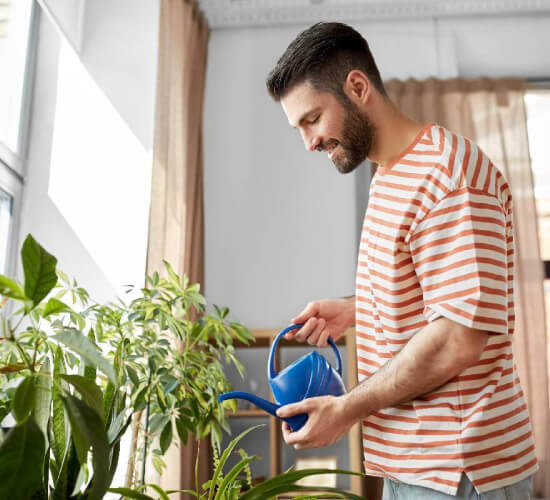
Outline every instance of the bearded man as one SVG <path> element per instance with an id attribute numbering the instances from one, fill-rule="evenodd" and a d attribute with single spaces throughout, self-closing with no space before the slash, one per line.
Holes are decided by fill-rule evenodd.
<path id="1" fill-rule="evenodd" d="M 290 125 L 298 130 L 308 151 L 325 152 L 341 174 L 351 172 L 368 159 L 377 166 L 370 188 L 357 265 L 356 296 L 344 299 L 325 299 L 312 302 L 291 322 L 305 324 L 300 330 L 286 336 L 324 347 L 329 336 L 337 341 L 349 327 L 356 326 L 359 385 L 345 395 L 311 398 L 279 409 L 279 417 L 308 413 L 307 425 L 295 433 L 283 423 L 284 441 L 296 448 L 325 447 L 338 441 L 357 422 L 362 422 L 365 472 L 384 477 L 384 499 L 502 498 L 529 499 L 532 475 L 537 469 L 529 417 L 513 359 L 511 336 L 514 330 L 512 197 L 505 177 L 476 144 L 434 123 L 421 124 L 404 115 L 389 99 L 367 42 L 356 30 L 342 23 L 318 23 L 296 36 L 266 80 L 270 97 L 280 102 Z"/>

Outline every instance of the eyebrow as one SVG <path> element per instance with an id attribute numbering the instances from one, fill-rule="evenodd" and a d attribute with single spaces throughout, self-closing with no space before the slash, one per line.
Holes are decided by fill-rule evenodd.
<path id="1" fill-rule="evenodd" d="M 316 112 L 320 111 L 321 107 L 322 106 L 317 106 L 317 107 L 308 111 L 302 115 L 298 122 L 298 126 L 302 124 L 308 116 Z M 293 128 L 297 128 L 297 126 L 292 125 Z"/>

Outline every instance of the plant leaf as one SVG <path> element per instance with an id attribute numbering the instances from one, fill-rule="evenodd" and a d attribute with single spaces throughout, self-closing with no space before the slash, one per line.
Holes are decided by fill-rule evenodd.
<path id="1" fill-rule="evenodd" d="M 258 425 L 249 428 L 239 434 L 236 438 L 232 440 L 222 454 L 216 467 L 213 475 L 208 497 L 208 500 L 212 500 L 217 483 L 220 476 L 222 474 L 223 468 L 231 453 L 234 449 L 238 443 L 244 436 L 250 432 L 264 425 Z"/>
<path id="2" fill-rule="evenodd" d="M 354 500 L 361 500 L 363 498 L 347 491 L 334 488 L 324 488 L 318 487 L 312 488 L 296 485 L 296 481 L 305 477 L 323 474 L 344 474 L 361 476 L 363 474 L 344 470 L 317 468 L 318 469 L 290 470 L 277 476 L 272 477 L 264 482 L 253 487 L 242 495 L 238 500 L 265 500 L 290 491 L 326 491 L 342 495 L 346 498 Z"/>
<path id="3" fill-rule="evenodd" d="M 159 413 L 154 415 L 150 418 L 149 425 L 149 432 L 154 434 L 160 429 L 162 428 L 170 421 L 170 416 Z"/>
<path id="4" fill-rule="evenodd" d="M 180 489 L 178 490 L 166 490 L 166 493 L 169 495 L 173 493 L 183 493 L 191 495 L 195 497 L 196 498 L 198 498 L 197 493 L 194 491 L 186 489 Z"/>
<path id="5" fill-rule="evenodd" d="M 163 500 L 169 500 L 168 493 L 159 486 L 155 484 L 147 484 L 147 486 L 153 489 L 159 494 L 162 499 Z"/>
<path id="6" fill-rule="evenodd" d="M 173 283 L 179 287 L 181 287 L 181 282 L 179 277 L 169 262 L 165 260 L 163 260 L 166 269 L 169 276 Z"/>
<path id="7" fill-rule="evenodd" d="M 185 444 L 187 444 L 188 436 L 188 432 L 184 423 L 184 419 L 181 415 L 180 417 L 176 419 L 176 429 L 180 440 Z"/>
<path id="8" fill-rule="evenodd" d="M 154 498 L 129 488 L 109 488 L 108 491 L 110 492 L 117 493 L 124 496 L 132 499 L 143 500 L 154 500 Z"/>
<path id="9" fill-rule="evenodd" d="M 25 293 L 22 287 L 18 283 L 3 275 L 0 275 L 0 295 L 18 300 L 25 300 L 26 298 Z"/>
<path id="10" fill-rule="evenodd" d="M 42 484 L 43 467 L 46 448 L 44 436 L 38 426 L 32 418 L 28 418 L 25 422 L 12 428 L 5 438 L 0 447 L 0 498 L 13 500 L 28 499 Z"/>
<path id="11" fill-rule="evenodd" d="M 59 377 L 65 370 L 63 358 L 62 348 L 57 345 L 54 355 L 54 368 L 53 375 L 55 383 L 52 386 L 53 413 L 52 416 L 52 433 L 53 437 L 51 445 L 57 465 L 61 467 L 62 461 L 65 461 L 64 457 L 67 453 L 67 430 L 65 419 L 65 412 L 63 404 L 60 398 L 61 394 L 59 387 L 62 383 Z"/>
<path id="12" fill-rule="evenodd" d="M 112 365 L 104 358 L 99 350 L 90 339 L 78 331 L 73 329 L 65 329 L 52 337 L 77 353 L 88 363 L 96 367 L 105 373 L 114 385 L 117 386 L 116 376 Z"/>
<path id="13" fill-rule="evenodd" d="M 219 486 L 216 494 L 216 498 L 224 498 L 224 494 L 228 487 L 231 488 L 233 485 L 235 479 L 242 470 L 251 462 L 257 458 L 257 456 L 248 456 L 241 459 L 227 474 Z"/>
<path id="14" fill-rule="evenodd" d="M 86 404 L 96 411 L 99 415 L 103 416 L 103 396 L 101 390 L 94 381 L 91 380 L 84 376 L 78 375 L 74 375 L 60 374 L 59 377 L 71 384 L 79 392 Z"/>
<path id="15" fill-rule="evenodd" d="M 102 499 L 109 486 L 109 447 L 103 421 L 98 413 L 76 397 L 68 395 L 62 398 L 70 420 L 72 429 L 78 428 L 92 446 L 93 456 L 93 466 L 94 474 L 92 484 L 92 489 L 87 498 L 90 500 L 98 500 Z"/>
<path id="16" fill-rule="evenodd" d="M 34 408 L 35 394 L 34 375 L 29 375 L 17 386 L 12 403 L 12 409 L 15 420 L 20 423 L 25 419 Z"/>
<path id="17" fill-rule="evenodd" d="M 46 360 L 42 367 L 38 376 L 34 377 L 34 383 L 35 387 L 34 396 L 34 409 L 32 414 L 37 424 L 45 436 L 48 436 L 48 423 L 50 416 L 52 397 L 52 379 L 50 373 L 50 362 L 47 357 Z"/>
<path id="18" fill-rule="evenodd" d="M 60 398 L 67 412 L 69 420 L 72 440 L 75 449 L 79 464 L 83 465 L 87 463 L 88 452 L 90 447 L 90 443 L 89 440 L 81 427 L 78 414 L 71 413 L 67 407 L 67 403 L 65 397 L 61 396 Z M 68 397 L 74 397 L 69 395 Z"/>
<path id="19" fill-rule="evenodd" d="M 71 450 L 73 449 L 72 446 L 67 446 L 61 460 L 55 459 L 54 463 L 58 471 L 54 473 L 54 488 L 52 494 L 52 500 L 62 500 L 67 498 L 67 481 L 69 461 Z"/>
<path id="20" fill-rule="evenodd" d="M 82 478 L 82 467 L 78 459 L 75 447 L 71 440 L 68 440 L 67 445 L 57 479 L 55 481 L 55 488 L 52 494 L 52 500 L 65 500 L 71 497 L 73 492 L 83 486 L 79 482 Z"/>
<path id="21" fill-rule="evenodd" d="M 68 305 L 55 298 L 50 298 L 46 304 L 43 313 L 43 317 L 47 317 L 53 314 L 56 314 L 62 312 L 68 312 L 72 310 Z"/>
<path id="22" fill-rule="evenodd" d="M 56 284 L 58 278 L 56 272 L 57 259 L 49 253 L 29 234 L 24 241 L 21 252 L 22 259 L 25 278 L 25 283 L 24 288 L 26 297 L 30 299 L 35 307 L 41 300 L 47 296 L 50 291 Z"/>
<path id="23" fill-rule="evenodd" d="M 72 491 L 69 496 L 72 498 L 78 495 L 82 487 L 88 479 L 87 466 L 81 465 L 75 478 L 74 485 L 73 483 Z"/>
<path id="24" fill-rule="evenodd" d="M 163 455 L 165 454 L 169 447 L 171 443 L 173 434 L 172 429 L 172 422 L 169 420 L 167 424 L 164 427 L 161 433 L 159 440 L 160 447 Z"/>
<path id="25" fill-rule="evenodd" d="M 128 420 L 131 420 L 131 414 L 129 418 L 130 419 L 126 419 L 126 410 L 122 410 L 110 424 L 107 432 L 109 443 L 112 444 L 115 440 L 125 425 L 125 423 L 128 423 Z"/>

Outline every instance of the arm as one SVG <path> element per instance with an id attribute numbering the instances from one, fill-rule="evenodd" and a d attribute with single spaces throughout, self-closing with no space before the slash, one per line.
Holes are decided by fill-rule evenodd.
<path id="1" fill-rule="evenodd" d="M 401 351 L 374 374 L 345 396 L 346 411 L 351 412 L 355 420 L 365 418 L 377 410 L 402 403 L 428 393 L 445 383 L 479 360 L 487 342 L 488 333 L 463 326 L 446 318 L 440 318 L 427 325 L 411 339 Z"/>
<path id="2" fill-rule="evenodd" d="M 340 397 L 326 396 L 308 399 L 283 407 L 277 412 L 279 416 L 289 416 L 305 412 L 310 415 L 305 426 L 293 434 L 287 426 L 283 425 L 284 438 L 287 443 L 299 448 L 326 446 L 338 441 L 356 422 L 383 408 L 399 404 L 429 392 L 445 383 L 473 364 L 480 358 L 488 338 L 487 332 L 466 327 L 445 318 L 439 318 L 426 326 L 412 338 L 398 354 L 373 375 L 365 380 L 350 392 Z"/>

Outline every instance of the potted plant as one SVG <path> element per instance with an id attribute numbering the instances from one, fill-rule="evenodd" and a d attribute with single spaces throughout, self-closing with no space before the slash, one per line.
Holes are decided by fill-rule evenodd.
<path id="1" fill-rule="evenodd" d="M 211 433 L 216 443 L 226 423 L 223 410 L 217 404 L 217 395 L 230 389 L 220 364 L 223 358 L 243 370 L 233 354 L 233 338 L 248 343 L 253 337 L 244 326 L 228 320 L 228 309 L 216 307 L 214 314 L 204 314 L 205 302 L 197 286 L 176 275 L 166 262 L 166 279 L 155 273 L 147 279 L 147 284 L 130 303 L 92 304 L 86 290 L 57 269 L 57 260 L 29 235 L 22 246 L 23 284 L 0 274 L 0 292 L 4 313 L 0 320 L 0 421 L 5 426 L 0 435 L 0 498 L 66 499 L 73 498 L 101 499 L 110 486 L 118 464 L 121 437 L 134 421 L 132 449 L 141 460 L 139 471 L 131 462 L 130 486 L 145 483 L 145 466 L 151 453 L 153 465 L 160 471 L 163 467 L 162 456 L 176 435 L 185 442 L 190 433 L 200 438 Z"/>

